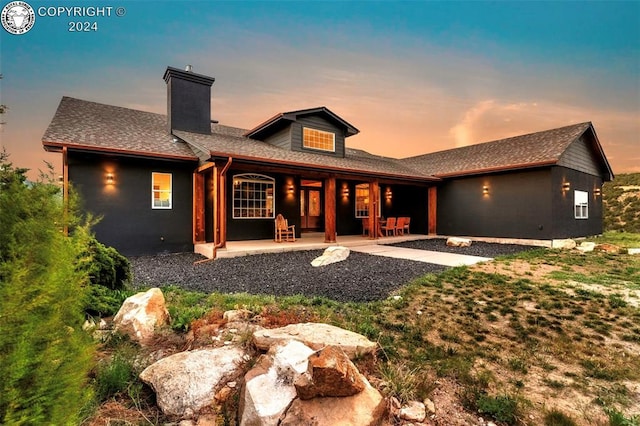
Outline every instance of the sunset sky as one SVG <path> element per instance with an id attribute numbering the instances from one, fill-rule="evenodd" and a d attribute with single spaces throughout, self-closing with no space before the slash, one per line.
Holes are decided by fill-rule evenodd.
<path id="1" fill-rule="evenodd" d="M 60 6 L 112 6 L 111 17 L 36 16 L 35 26 L 25 35 L 13 35 L 0 28 L 0 102 L 10 108 L 1 118 L 0 140 L 15 165 L 32 169 L 34 178 L 46 159 L 60 169 L 60 154 L 45 154 L 40 141 L 63 95 L 65 96 L 166 114 L 166 88 L 162 77 L 167 65 L 181 68 L 192 63 L 195 72 L 215 77 L 212 93 L 212 117 L 227 125 L 249 129 L 277 113 L 324 105 L 362 131 L 347 140 L 349 146 L 392 157 L 411 156 L 591 120 L 615 174 L 640 171 L 640 1 L 539 2 L 321 1 L 308 2 L 90 1 L 27 1 L 35 10 Z M 97 32 L 68 32 L 70 21 L 97 22 Z M 115 15 L 117 6 L 127 10 L 122 18 Z"/>

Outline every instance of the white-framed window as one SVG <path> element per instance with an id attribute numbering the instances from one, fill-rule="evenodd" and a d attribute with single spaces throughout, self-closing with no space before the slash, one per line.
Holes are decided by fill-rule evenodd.
<path id="1" fill-rule="evenodd" d="M 369 218 L 369 196 L 370 192 L 369 188 L 370 186 L 367 182 L 362 184 L 357 184 L 355 188 L 355 214 L 356 218 Z M 378 187 L 378 209 L 377 216 L 380 217 L 381 215 L 380 191 L 380 187 Z"/>
<path id="2" fill-rule="evenodd" d="M 574 205 L 575 219 L 588 219 L 588 202 L 589 196 L 588 192 L 584 191 L 574 190 Z"/>
<path id="3" fill-rule="evenodd" d="M 152 172 L 152 209 L 172 209 L 172 174 L 168 173 Z"/>
<path id="4" fill-rule="evenodd" d="M 332 152 L 335 152 L 335 134 L 331 132 L 324 131 L 305 127 L 303 127 L 303 147 L 313 149 Z"/>
<path id="5" fill-rule="evenodd" d="M 274 195 L 275 179 L 264 175 L 254 174 L 241 174 L 233 176 L 233 219 L 251 219 L 274 218 Z"/>

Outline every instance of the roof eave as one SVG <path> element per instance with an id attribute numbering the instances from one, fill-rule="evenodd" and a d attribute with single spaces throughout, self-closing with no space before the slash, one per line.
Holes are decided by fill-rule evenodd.
<path id="1" fill-rule="evenodd" d="M 198 157 L 194 156 L 185 156 L 173 154 L 160 153 L 141 151 L 129 150 L 116 148 L 100 147 L 71 143 L 43 141 L 43 146 L 46 152 L 61 152 L 64 147 L 75 150 L 89 152 L 95 152 L 108 154 L 121 155 L 140 157 L 159 158 L 186 161 L 198 161 Z"/>
<path id="2" fill-rule="evenodd" d="M 491 173 L 496 173 L 508 171 L 528 169 L 552 166 L 557 164 L 557 160 L 549 160 L 547 161 L 543 161 L 531 163 L 513 164 L 502 166 L 468 170 L 445 173 L 435 173 L 434 176 L 444 179 L 448 178 L 470 176 Z"/>

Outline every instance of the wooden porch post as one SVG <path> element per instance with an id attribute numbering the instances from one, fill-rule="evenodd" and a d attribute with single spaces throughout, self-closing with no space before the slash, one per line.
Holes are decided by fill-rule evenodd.
<path id="1" fill-rule="evenodd" d="M 369 202 L 368 206 L 369 218 L 369 239 L 377 239 L 379 231 L 379 223 L 377 214 L 378 212 L 379 199 L 378 201 L 379 184 L 377 180 L 369 182 Z"/>
<path id="2" fill-rule="evenodd" d="M 195 244 L 200 243 L 205 241 L 205 218 L 204 193 L 205 189 L 204 180 L 204 174 L 197 171 L 193 172 L 193 243 Z"/>
<path id="3" fill-rule="evenodd" d="M 336 242 L 336 181 L 335 177 L 330 177 L 325 180 L 324 190 L 325 188 L 325 206 L 324 210 L 325 222 L 325 243 L 332 243 Z"/>
<path id="4" fill-rule="evenodd" d="M 428 234 L 433 235 L 437 234 L 437 187 L 433 186 L 428 188 Z"/>
<path id="5" fill-rule="evenodd" d="M 218 191 L 219 183 L 219 170 L 217 166 L 214 166 L 212 174 L 212 185 L 213 189 L 212 193 L 213 201 L 213 210 L 212 214 L 213 226 L 213 242 L 215 247 L 220 241 L 218 213 L 219 215 L 219 195 Z"/>

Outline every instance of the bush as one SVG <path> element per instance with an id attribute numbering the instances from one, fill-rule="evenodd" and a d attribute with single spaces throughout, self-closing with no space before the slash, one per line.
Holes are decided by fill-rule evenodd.
<path id="1" fill-rule="evenodd" d="M 126 286 L 131 278 L 131 269 L 130 262 L 115 249 L 104 245 L 91 236 L 87 240 L 78 260 L 78 270 L 89 276 L 89 287 L 85 307 L 87 314 L 104 316 L 113 315 L 117 312 L 125 299 L 130 295 L 126 290 Z"/>
<path id="2" fill-rule="evenodd" d="M 484 395 L 478 399 L 477 404 L 479 412 L 489 414 L 496 420 L 507 424 L 512 425 L 517 423 L 518 408 L 518 400 L 508 395 L 499 395 L 495 397 Z"/>
<path id="3" fill-rule="evenodd" d="M 136 377 L 131 359 L 119 353 L 117 353 L 109 360 L 105 361 L 99 365 L 96 371 L 95 383 L 96 395 L 99 401 L 104 401 L 111 397 L 128 390 L 129 386 L 134 382 Z"/>
<path id="4" fill-rule="evenodd" d="M 7 162 L 7 153 L 1 152 L 0 157 L 0 254 L 0 376 L 0 424 L 77 424 L 80 411 L 92 396 L 85 388 L 94 350 L 93 343 L 81 327 L 84 320 L 83 307 L 87 279 L 86 274 L 76 268 L 76 262 L 88 234 L 87 227 L 77 226 L 73 237 L 66 237 L 62 231 L 62 225 L 77 224 L 78 219 L 72 209 L 65 215 L 59 186 L 43 179 L 31 185 L 26 184 L 25 169 L 17 169 Z"/>
<path id="5" fill-rule="evenodd" d="M 89 277 L 91 285 L 97 285 L 105 287 L 112 290 L 121 290 L 125 289 L 127 282 L 131 279 L 130 264 L 127 258 L 123 256 L 112 247 L 107 247 L 98 241 L 92 236 L 87 242 L 85 248 L 81 254 L 78 267 L 81 271 L 85 271 Z"/>

